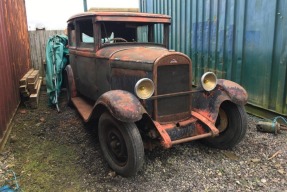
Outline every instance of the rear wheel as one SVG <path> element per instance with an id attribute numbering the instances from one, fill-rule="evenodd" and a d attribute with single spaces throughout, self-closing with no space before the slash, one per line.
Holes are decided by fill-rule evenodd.
<path id="1" fill-rule="evenodd" d="M 142 166 L 144 161 L 144 149 L 142 140 L 138 129 L 134 123 L 125 123 L 119 121 L 113 117 L 108 113 L 103 113 L 99 120 L 99 126 L 98 131 L 99 141 L 105 158 L 112 169 L 119 174 L 126 177 L 135 175 Z"/>
<path id="2" fill-rule="evenodd" d="M 234 104 L 235 103 L 229 102 L 228 101 L 221 104 L 217 120 L 215 125 L 219 130 L 220 131 L 219 136 L 207 138 L 202 140 L 203 143 L 208 145 L 209 146 L 221 149 L 228 149 L 233 147 L 239 143 L 244 137 L 246 133 L 247 127 L 247 118 L 246 113 L 243 106 Z"/>
<path id="3" fill-rule="evenodd" d="M 66 72 L 64 80 L 65 81 L 66 93 L 67 104 L 68 106 L 72 106 L 71 95 L 71 90 L 69 84 L 68 76 Z"/>

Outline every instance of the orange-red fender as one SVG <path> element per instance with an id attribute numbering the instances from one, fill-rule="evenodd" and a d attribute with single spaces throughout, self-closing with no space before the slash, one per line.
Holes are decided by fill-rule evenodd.
<path id="1" fill-rule="evenodd" d="M 124 122 L 135 122 L 141 119 L 143 114 L 145 111 L 142 106 L 139 100 L 132 94 L 126 91 L 120 90 L 112 90 L 105 93 L 97 100 L 95 105 L 94 106 L 94 111 L 96 112 L 100 112 L 104 110 L 102 109 L 108 110 L 112 116 L 113 116 L 117 119 Z M 96 116 L 99 116 L 99 113 L 95 113 Z"/>
<path id="2" fill-rule="evenodd" d="M 246 91 L 243 87 L 236 83 L 228 80 L 222 79 L 218 79 L 218 84 L 214 90 L 209 92 L 203 90 L 202 87 L 198 87 L 198 89 L 202 89 L 202 91 L 197 92 L 192 95 L 192 110 L 198 113 L 199 113 L 213 123 L 215 123 L 216 120 L 218 115 L 220 104 L 221 106 L 222 102 L 227 101 L 227 100 L 239 105 L 244 105 L 247 103 L 248 95 Z"/>

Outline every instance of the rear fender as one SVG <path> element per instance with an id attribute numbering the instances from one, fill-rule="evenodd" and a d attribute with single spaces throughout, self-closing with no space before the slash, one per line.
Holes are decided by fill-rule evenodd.
<path id="1" fill-rule="evenodd" d="M 214 90 L 209 92 L 203 90 L 195 93 L 192 96 L 192 110 L 200 114 L 206 118 L 213 123 L 215 123 L 218 115 L 220 105 L 225 101 L 227 101 L 227 100 L 239 105 L 244 105 L 247 103 L 248 95 L 246 91 L 243 87 L 236 83 L 231 81 L 222 79 L 218 79 L 218 84 Z M 200 86 L 198 89 L 202 89 Z"/>
<path id="2" fill-rule="evenodd" d="M 118 90 L 113 90 L 105 93 L 99 98 L 94 106 L 93 113 L 93 118 L 99 118 L 102 113 L 106 110 L 108 110 L 114 117 L 120 121 L 125 122 L 135 122 L 140 120 L 145 112 L 139 100 L 132 94 L 126 91 Z"/>
<path id="3" fill-rule="evenodd" d="M 76 85 L 74 79 L 73 71 L 71 66 L 69 65 L 68 64 L 65 68 L 66 77 L 67 79 L 70 90 L 71 98 L 75 97 L 77 96 Z"/>

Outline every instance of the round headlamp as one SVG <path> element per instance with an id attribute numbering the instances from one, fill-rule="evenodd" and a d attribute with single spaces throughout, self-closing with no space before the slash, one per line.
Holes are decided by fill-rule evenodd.
<path id="1" fill-rule="evenodd" d="M 151 97 L 153 95 L 154 91 L 155 90 L 153 81 L 147 78 L 143 78 L 139 80 L 136 84 L 134 90 L 137 96 L 141 99 L 147 99 Z"/>
<path id="2" fill-rule="evenodd" d="M 201 78 L 201 84 L 204 90 L 209 91 L 211 91 L 216 87 L 217 83 L 217 76 L 212 72 L 207 72 L 203 74 Z"/>

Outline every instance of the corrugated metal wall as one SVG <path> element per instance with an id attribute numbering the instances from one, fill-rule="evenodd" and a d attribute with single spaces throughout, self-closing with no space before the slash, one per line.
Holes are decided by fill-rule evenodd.
<path id="1" fill-rule="evenodd" d="M 0 3 L 0 86 L 1 90 L 0 95 L 0 145 L 2 142 L 5 134 L 9 124 L 18 106 L 20 101 L 19 94 L 19 79 L 27 72 L 30 67 L 30 56 L 29 39 L 28 32 L 26 15 L 25 4 L 24 0 L 1 0 Z"/>
<path id="2" fill-rule="evenodd" d="M 214 71 L 219 78 L 224 78 L 232 80 L 244 86 L 248 91 L 250 104 L 282 114 L 287 115 L 287 96 L 286 96 L 287 84 L 287 0 L 199 0 L 141 0 L 141 11 L 145 12 L 166 14 L 172 16 L 172 20 L 170 42 L 170 48 L 183 52 L 190 56 L 193 62 L 193 71 L 194 83 L 197 84 L 201 75 L 206 71 Z"/>

